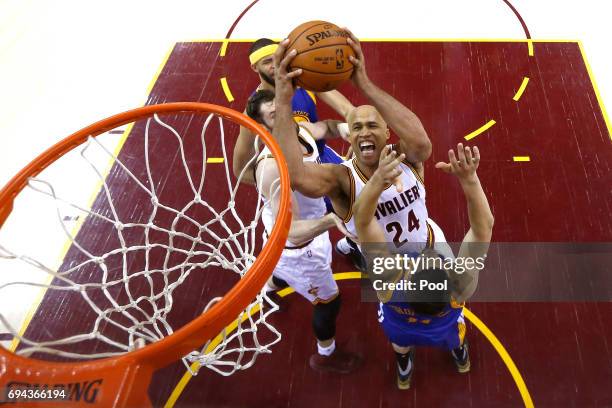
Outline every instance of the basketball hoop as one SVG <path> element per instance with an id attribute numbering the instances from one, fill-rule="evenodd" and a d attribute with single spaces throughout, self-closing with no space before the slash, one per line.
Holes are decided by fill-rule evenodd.
<path id="1" fill-rule="evenodd" d="M 205 103 L 170 103 L 143 107 L 112 116 L 78 131 L 45 151 L 28 165 L 0 191 L 0 228 L 12 213 L 16 197 L 27 187 L 43 195 L 56 205 L 59 216 L 61 203 L 83 212 L 88 220 L 112 225 L 120 243 L 119 248 L 98 253 L 84 246 L 77 235 L 71 236 L 60 215 L 60 222 L 76 252 L 85 259 L 76 266 L 100 269 L 100 282 L 80 282 L 71 276 L 78 268 L 51 268 L 31 255 L 15 252 L 0 242 L 0 259 L 24 263 L 48 274 L 53 279 L 47 284 L 15 282 L 0 285 L 0 298 L 4 289 L 23 284 L 78 294 L 98 315 L 92 332 L 54 340 L 41 341 L 28 339 L 7 321 L 0 310 L 0 322 L 20 340 L 23 347 L 14 354 L 0 346 L 0 403 L 14 400 L 7 397 L 9 390 L 34 389 L 47 392 L 37 400 L 20 398 L 18 406 L 49 406 L 50 401 L 60 402 L 56 390 L 62 390 L 69 384 L 95 385 L 95 405 L 105 407 L 150 406 L 147 390 L 154 371 L 187 356 L 225 375 L 252 365 L 257 355 L 279 340 L 280 335 L 271 327 L 276 336 L 270 343 L 261 345 L 257 335 L 257 325 L 266 325 L 263 303 L 266 298 L 261 290 L 281 255 L 291 222 L 290 185 L 287 167 L 280 149 L 270 134 L 249 117 L 228 108 Z M 143 189 L 152 213 L 145 221 L 127 221 L 118 216 L 114 206 L 113 187 L 106 184 L 106 177 L 97 169 L 102 186 L 98 195 L 109 203 L 108 215 L 64 202 L 49 182 L 35 178 L 44 170 L 69 152 L 83 145 L 81 156 L 87 160 L 87 149 L 96 145 L 97 137 L 122 126 L 146 120 L 144 147 L 146 171 L 141 178 L 111 153 L 115 169 L 126 174 L 125 179 Z M 270 238 L 255 259 L 255 232 L 261 211 L 260 195 L 252 220 L 244 223 L 235 204 L 243 199 L 238 196 L 241 175 L 234 185 L 231 180 L 225 143 L 224 119 L 248 128 L 260 137 L 271 151 L 279 168 L 280 185 L 274 193 L 280 195 L 279 211 Z M 167 321 L 173 302 L 174 290 L 195 273 L 204 273 L 209 268 L 228 270 L 239 274 L 239 280 L 224 295 L 210 300 L 200 315 L 175 331 Z M 194 198 L 176 209 L 161 201 L 157 194 L 158 182 L 152 175 L 149 153 L 154 145 L 164 147 L 170 139 L 178 144 L 176 162 L 182 162 L 184 168 L 179 173 L 186 177 L 185 185 L 190 188 Z M 207 161 L 206 132 L 214 117 L 218 119 L 224 163 L 223 175 L 228 184 L 228 207 L 219 211 L 203 197 Z M 176 128 L 191 129 L 194 120 L 208 114 L 201 131 L 202 165 L 194 165 L 185 152 L 184 142 Z M 73 350 L 73 343 L 95 341 L 104 345 L 89 354 Z M 132 293 L 131 283 L 139 279 L 150 283 L 151 289 L 145 296 Z M 142 240 L 130 244 L 121 232 L 129 228 L 142 228 Z M 166 252 L 162 268 L 150 265 L 149 254 L 158 250 Z M 161 211 L 169 212 L 173 221 L 169 225 L 157 226 L 155 216 Z M 91 401 L 72 399 L 63 393 L 65 406 L 91 406 Z M 29 357 L 46 354 L 64 359 L 89 359 L 89 361 L 47 361 Z M 146 257 L 142 270 L 130 270 L 135 255 Z M 121 332 L 124 343 L 104 333 L 105 326 Z M 121 264 L 116 269 L 116 279 L 111 277 L 111 257 L 121 258 Z M 221 333 L 221 339 L 207 353 L 198 351 Z M 100 306 L 88 291 L 93 288 L 110 306 Z M 240 327 L 233 336 L 221 331 L 232 322 Z M 206 220 L 195 219 L 191 214 L 195 208 L 208 214 Z M 165 139 L 154 140 L 148 135 L 154 126 Z M 253 334 L 253 344 L 246 344 L 242 337 L 248 332 Z M 163 290 L 154 290 L 156 279 L 165 281 Z M 177 119 L 178 126 L 167 122 L 183 114 L 190 120 Z M 222 361 L 232 352 L 237 353 L 236 361 Z M 201 170 L 200 183 L 196 182 L 193 167 Z M 241 360 L 248 351 L 254 355 L 246 364 Z M 230 350 L 229 342 L 237 339 L 239 346 Z M 152 236 L 157 234 L 165 237 L 154 242 Z M 130 137 L 137 137 L 133 127 Z M 120 296 L 128 299 L 120 304 Z"/>

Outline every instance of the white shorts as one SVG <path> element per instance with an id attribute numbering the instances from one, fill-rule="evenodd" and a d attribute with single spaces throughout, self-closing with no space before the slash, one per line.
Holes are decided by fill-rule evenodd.
<path id="1" fill-rule="evenodd" d="M 331 265 L 332 257 L 332 246 L 329 237 L 330 233 L 326 232 L 314 238 L 306 247 L 295 249 L 284 249 L 274 270 L 273 275 L 287 282 L 295 291 L 314 304 L 321 302 L 325 303 L 334 299 L 339 293 L 338 287 L 332 275 Z"/>

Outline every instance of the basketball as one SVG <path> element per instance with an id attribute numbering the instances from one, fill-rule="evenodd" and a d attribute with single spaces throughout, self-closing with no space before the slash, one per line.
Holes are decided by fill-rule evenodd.
<path id="1" fill-rule="evenodd" d="M 289 66 L 289 70 L 302 69 L 302 74 L 296 78 L 297 85 L 314 92 L 326 92 L 334 89 L 351 76 L 353 71 L 353 65 L 349 60 L 349 56 L 355 56 L 353 49 L 347 43 L 348 33 L 334 24 L 324 21 L 312 21 L 301 24 L 289 34 L 289 44 L 286 52 L 296 49 L 297 54 Z"/>

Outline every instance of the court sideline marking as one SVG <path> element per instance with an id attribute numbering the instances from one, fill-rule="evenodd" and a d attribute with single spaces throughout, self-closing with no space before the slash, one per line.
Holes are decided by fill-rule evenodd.
<path id="1" fill-rule="evenodd" d="M 23 337 L 42 302 L 50 285 L 54 278 L 51 274 L 44 283 L 48 287 L 42 287 L 36 299 L 26 314 L 22 324 L 18 333 L 18 337 L 14 337 L 8 349 L 9 351 L 14 353 L 20 342 L 19 338 Z M 158 69 L 149 83 L 146 92 L 147 96 L 143 105 L 145 105 L 161 73 L 165 67 L 176 44 L 173 44 L 164 57 Z M 115 149 L 113 150 L 114 157 L 117 157 L 130 134 L 134 123 L 130 123 L 122 134 Z M 63 262 L 64 259 L 72 245 L 72 240 L 67 237 L 59 256 L 59 268 Z M 99 181 L 92 193 L 88 201 L 88 207 L 91 208 L 96 198 L 102 190 L 104 181 Z M 78 223 L 71 229 L 71 236 L 76 238 L 77 235 L 84 222 L 89 217 L 79 217 Z M 105 181 L 112 169 L 115 162 L 115 158 L 110 158 L 106 169 L 103 174 L 103 178 Z"/>
<path id="2" fill-rule="evenodd" d="M 528 53 L 529 57 L 534 57 L 533 39 L 531 39 L 529 32 L 524 22 L 521 17 L 508 1 L 504 0 L 517 16 L 523 27 L 527 37 L 527 40 L 489 39 L 428 39 L 386 38 L 376 39 L 366 38 L 360 39 L 360 42 L 526 42 L 528 46 Z M 248 39 L 230 40 L 229 37 L 235 26 L 240 19 L 258 0 L 255 0 L 240 16 L 234 24 L 225 39 L 216 41 L 222 41 L 222 45 L 220 55 L 222 57 L 226 56 L 227 47 L 230 42 L 253 42 L 257 39 Z M 496 120 L 490 120 L 488 123 L 465 136 L 464 137 L 466 141 L 470 140 L 489 129 L 496 124 Z M 234 98 L 228 84 L 227 77 L 223 76 L 220 80 L 222 90 L 225 95 L 229 103 L 233 102 Z M 524 76 L 518 90 L 512 99 L 517 103 L 525 91 L 529 82 L 529 78 Z M 279 38 L 273 40 L 279 42 Z"/>
<path id="3" fill-rule="evenodd" d="M 609 118 L 606 110 L 593 74 L 589 63 L 583 46 L 582 41 L 578 40 L 577 43 L 591 82 L 593 88 L 595 93 L 596 98 L 600 107 L 609 135 L 612 141 L 612 127 L 611 129 Z"/>

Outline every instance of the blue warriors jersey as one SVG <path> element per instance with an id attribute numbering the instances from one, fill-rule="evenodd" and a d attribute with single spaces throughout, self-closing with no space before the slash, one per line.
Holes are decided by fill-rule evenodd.
<path id="1" fill-rule="evenodd" d="M 316 97 L 313 93 L 302 88 L 298 87 L 295 91 L 292 101 L 292 105 L 293 117 L 296 122 L 307 121 L 313 123 L 319 121 L 316 109 Z M 317 146 L 322 163 L 333 163 L 338 164 L 342 162 L 343 158 L 337 154 L 334 150 L 327 146 L 325 140 L 316 140 Z"/>
<path id="2" fill-rule="evenodd" d="M 314 93 L 298 87 L 295 91 L 292 101 L 292 105 L 293 117 L 296 122 L 307 121 L 313 123 L 318 122 L 318 117 L 316 109 L 316 98 Z M 332 155 L 327 152 L 325 140 L 316 140 L 317 146 L 322 163 L 339 163 L 339 161 L 334 160 Z"/>
<path id="3" fill-rule="evenodd" d="M 305 121 L 313 123 L 318 122 L 318 117 L 316 109 L 316 99 L 314 93 L 307 91 L 304 88 L 296 87 L 292 101 L 293 118 L 297 122 Z M 251 96 L 257 92 L 257 88 L 251 95 Z"/>
<path id="4" fill-rule="evenodd" d="M 316 109 L 316 99 L 313 93 L 305 90 L 301 88 L 297 88 L 292 99 L 292 107 L 294 120 L 297 122 L 304 121 L 308 121 L 313 123 L 318 121 L 318 117 Z M 339 164 L 344 160 L 335 151 L 327 146 L 325 140 L 317 140 L 316 143 L 322 163 L 330 163 Z"/>
<path id="5" fill-rule="evenodd" d="M 415 313 L 408 303 L 394 302 L 380 303 L 378 314 L 380 322 L 386 335 L 392 343 L 405 347 L 410 346 L 432 346 L 453 349 L 462 345 L 465 334 L 465 325 L 463 315 L 463 304 L 458 304 L 452 300 L 438 315 L 425 315 Z"/>
<path id="6" fill-rule="evenodd" d="M 306 121 L 314 123 L 318 121 L 318 117 L 316 109 L 316 99 L 313 93 L 310 92 L 298 87 L 295 91 L 292 101 L 292 107 L 294 120 L 297 122 Z"/>

